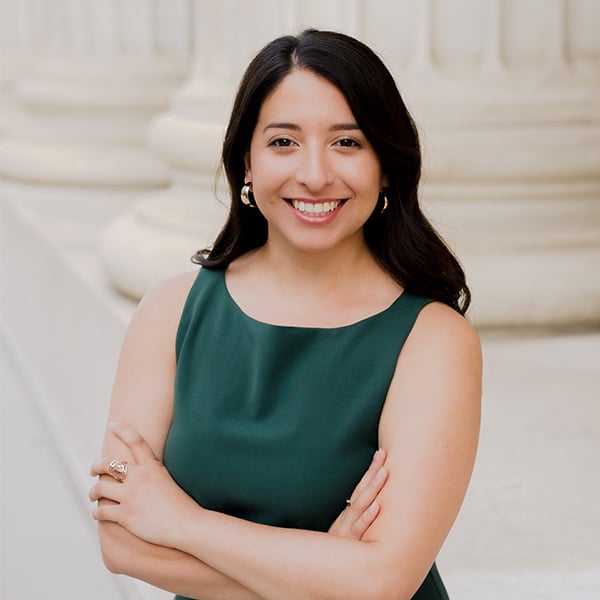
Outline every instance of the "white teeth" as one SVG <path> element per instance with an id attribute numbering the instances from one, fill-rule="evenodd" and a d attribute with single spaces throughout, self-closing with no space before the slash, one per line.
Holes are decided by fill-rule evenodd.
<path id="1" fill-rule="evenodd" d="M 341 204 L 340 200 L 321 203 L 306 203 L 302 201 L 292 200 L 293 207 L 301 212 L 315 216 L 319 216 L 333 211 Z"/>

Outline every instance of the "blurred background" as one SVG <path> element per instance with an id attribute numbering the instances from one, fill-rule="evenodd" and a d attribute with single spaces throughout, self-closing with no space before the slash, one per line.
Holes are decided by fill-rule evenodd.
<path id="1" fill-rule="evenodd" d="M 2 427 L 1 597 L 6 598 L 161 600 L 170 596 L 127 578 L 110 575 L 102 566 L 87 498 L 89 464 L 99 454 L 120 342 L 136 303 L 148 288 L 169 275 L 193 268 L 188 257 L 212 241 L 223 220 L 228 202 L 217 172 L 220 143 L 237 83 L 249 59 L 271 38 L 315 26 L 353 34 L 376 50 L 393 72 L 421 133 L 425 165 L 422 197 L 425 209 L 465 265 L 474 298 L 469 317 L 481 332 L 485 360 L 482 436 L 479 456 L 468 498 L 438 561 L 453 600 L 600 598 L 600 109 L 600 1 L 581 0 L 0 0 L 0 292 Z"/>

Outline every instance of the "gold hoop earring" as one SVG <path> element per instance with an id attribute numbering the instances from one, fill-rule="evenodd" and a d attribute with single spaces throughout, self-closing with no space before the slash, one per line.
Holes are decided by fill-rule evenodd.
<path id="1" fill-rule="evenodd" d="M 383 197 L 383 206 L 380 211 L 380 214 L 384 213 L 385 211 L 388 207 L 388 200 L 386 195 L 382 190 L 381 194 Z"/>
<path id="2" fill-rule="evenodd" d="M 256 208 L 256 205 L 251 197 L 252 192 L 251 189 L 251 182 L 247 182 L 242 188 L 240 193 L 240 197 L 243 204 L 247 206 L 252 208 Z"/>

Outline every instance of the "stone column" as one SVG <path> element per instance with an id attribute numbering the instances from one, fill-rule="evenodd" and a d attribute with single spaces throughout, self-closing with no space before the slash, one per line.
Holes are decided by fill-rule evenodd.
<path id="1" fill-rule="evenodd" d="M 224 47 L 224 40 L 217 35 L 218 24 L 225 21 L 225 3 L 197 2 L 193 3 L 191 20 L 194 42 L 194 59 L 186 80 L 172 97 L 169 108 L 157 116 L 147 129 L 147 138 L 153 151 L 169 167 L 169 186 L 162 191 L 139 196 L 133 207 L 110 224 L 102 236 L 101 258 L 112 284 L 125 295 L 138 299 L 152 286 L 166 277 L 192 268 L 190 258 L 195 251 L 211 242 L 219 229 L 225 210 L 214 197 L 214 185 L 225 110 L 230 92 L 227 79 L 222 72 L 223 56 L 231 56 L 230 49 Z"/>
<path id="2" fill-rule="evenodd" d="M 22 127 L 1 147 L 2 175 L 5 181 L 31 182 L 40 185 L 61 185 L 90 187 L 145 188 L 166 185 L 166 173 L 163 164 L 147 150 L 144 140 L 145 127 L 150 117 L 166 105 L 170 91 L 178 84 L 185 72 L 189 41 L 178 21 L 185 24 L 187 0 L 172 2 L 169 10 L 156 0 L 138 0 L 122 3 L 113 1 L 71 0 L 44 2 L 11 2 L 14 16 L 23 16 L 31 31 L 36 59 L 19 79 L 16 90 L 17 99 L 29 117 L 27 126 Z"/>
<path id="3" fill-rule="evenodd" d="M 455 4 L 426 0 L 410 7 L 405 2 L 403 23 L 412 23 L 414 34 L 404 25 L 395 37 L 410 40 L 391 53 L 396 76 L 421 129 L 425 161 L 423 193 L 428 210 L 465 265 L 474 295 L 472 319 L 481 326 L 566 325 L 600 322 L 600 279 L 592 275 L 600 261 L 600 45 L 591 23 L 600 23 L 600 6 L 592 1 L 567 2 L 563 0 L 517 2 L 510 0 L 468 1 L 458 11 Z M 367 36 L 375 36 L 379 23 L 367 23 Z"/>

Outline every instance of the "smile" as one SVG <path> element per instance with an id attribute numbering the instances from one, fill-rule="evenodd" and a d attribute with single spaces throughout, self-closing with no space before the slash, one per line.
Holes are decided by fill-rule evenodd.
<path id="1" fill-rule="evenodd" d="M 292 199 L 290 202 L 292 204 L 293 208 L 302 213 L 309 216 L 318 217 L 332 212 L 338 208 L 343 202 L 342 200 L 337 200 L 322 202 L 306 202 Z"/>

